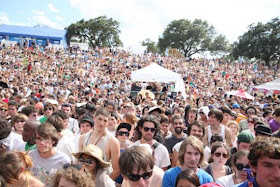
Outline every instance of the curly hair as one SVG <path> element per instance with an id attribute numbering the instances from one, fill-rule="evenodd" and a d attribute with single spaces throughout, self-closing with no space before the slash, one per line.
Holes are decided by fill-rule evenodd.
<path id="1" fill-rule="evenodd" d="M 256 167 L 258 163 L 258 160 L 263 157 L 268 157 L 268 158 L 280 160 L 280 139 L 276 137 L 258 137 L 256 141 L 252 143 L 250 147 L 250 151 L 248 157 L 250 164 L 254 167 Z"/>
<path id="2" fill-rule="evenodd" d="M 53 187 L 58 187 L 60 182 L 61 178 L 63 178 L 70 182 L 75 184 L 76 187 L 95 187 L 94 182 L 92 178 L 89 173 L 84 172 L 86 171 L 80 170 L 79 170 L 73 167 L 70 167 L 66 169 L 62 169 L 58 170 L 54 178 Z"/>

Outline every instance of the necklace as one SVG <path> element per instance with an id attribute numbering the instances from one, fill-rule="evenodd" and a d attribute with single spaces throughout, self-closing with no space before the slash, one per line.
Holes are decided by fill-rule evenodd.
<path id="1" fill-rule="evenodd" d="M 99 138 L 95 144 L 93 145 L 97 145 L 97 144 L 100 140 L 106 133 L 106 130 Z"/>

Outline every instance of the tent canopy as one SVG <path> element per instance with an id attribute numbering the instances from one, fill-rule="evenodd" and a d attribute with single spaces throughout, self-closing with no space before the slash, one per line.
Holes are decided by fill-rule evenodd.
<path id="1" fill-rule="evenodd" d="M 175 82 L 181 79 L 181 75 L 170 70 L 166 69 L 159 65 L 155 63 L 153 63 L 139 70 L 137 70 L 132 72 L 131 77 L 133 81 L 152 82 L 165 82 L 163 83 Z"/>
<path id="2" fill-rule="evenodd" d="M 131 78 L 133 81 L 152 82 L 162 82 L 164 83 L 175 82 L 175 90 L 176 92 L 181 91 L 183 96 L 185 97 L 185 86 L 182 78 L 181 75 L 170 70 L 164 68 L 156 63 L 153 63 L 139 70 L 133 71 L 131 74 Z"/>
<path id="3" fill-rule="evenodd" d="M 270 82 L 265 83 L 260 85 L 254 86 L 252 86 L 253 90 L 260 90 L 275 91 L 280 91 L 280 78 L 279 78 L 275 80 Z"/>

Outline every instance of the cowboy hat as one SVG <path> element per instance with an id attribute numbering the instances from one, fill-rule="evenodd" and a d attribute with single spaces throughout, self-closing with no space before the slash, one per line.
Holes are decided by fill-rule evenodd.
<path id="1" fill-rule="evenodd" d="M 110 165 L 110 163 L 109 162 L 105 162 L 103 159 L 103 154 L 101 149 L 97 146 L 92 144 L 89 144 L 83 148 L 82 151 L 75 153 L 72 155 L 78 159 L 80 158 L 82 154 L 85 154 L 93 157 L 99 161 L 101 167 L 109 167 Z"/>

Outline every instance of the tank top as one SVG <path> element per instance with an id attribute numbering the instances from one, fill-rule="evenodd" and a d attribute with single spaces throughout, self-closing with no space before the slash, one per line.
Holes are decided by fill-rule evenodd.
<path id="1" fill-rule="evenodd" d="M 109 139 L 112 135 L 110 132 L 109 134 L 106 130 L 105 134 L 107 135 L 101 137 L 99 141 L 97 142 L 96 146 L 97 146 L 101 149 L 103 153 L 104 161 L 108 162 L 109 161 L 106 156 L 105 152 L 105 148 L 109 140 Z M 89 140 L 92 133 L 92 131 L 89 133 L 87 133 L 85 139 L 83 147 L 84 145 L 84 147 L 90 143 Z"/>
<path id="2" fill-rule="evenodd" d="M 211 130 L 210 125 L 207 126 L 208 134 L 208 145 L 210 145 L 212 135 L 212 131 Z M 221 127 L 221 131 L 219 135 L 223 137 L 223 141 L 225 141 L 225 129 L 224 125 L 220 125 Z"/>

